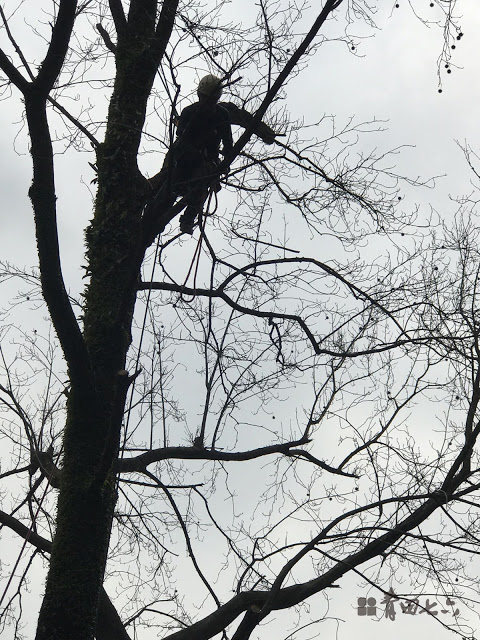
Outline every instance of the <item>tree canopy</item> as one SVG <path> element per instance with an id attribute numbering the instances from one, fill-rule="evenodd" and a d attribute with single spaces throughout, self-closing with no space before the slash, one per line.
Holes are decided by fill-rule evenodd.
<path id="1" fill-rule="evenodd" d="M 478 452 L 480 383 L 477 291 L 479 260 L 474 198 L 460 200 L 455 225 L 404 205 L 402 190 L 422 182 L 392 169 L 396 152 L 366 152 L 356 146 L 360 136 L 383 126 L 377 120 L 339 125 L 325 116 L 312 126 L 293 120 L 288 111 L 289 84 L 319 60 L 326 46 L 346 47 L 354 56 L 366 30 L 374 30 L 379 4 L 353 0 L 324 0 L 319 7 L 264 0 L 255 5 L 171 0 L 58 0 L 1 9 L 0 78 L 5 99 L 22 98 L 33 168 L 30 190 L 39 266 L 31 271 L 2 262 L 2 284 L 20 278 L 23 292 L 2 312 L 0 394 L 2 444 L 0 534 L 17 555 L 12 565 L 2 564 L 0 625 L 20 638 L 29 576 L 48 572 L 36 640 L 125 640 L 156 635 L 173 640 L 262 637 L 266 625 L 289 611 L 299 632 L 310 624 L 304 602 L 322 592 L 335 599 L 341 578 L 358 574 L 377 593 L 388 596 L 395 570 L 405 565 L 412 584 L 431 586 L 447 597 L 472 596 L 477 577 L 467 564 L 477 553 Z M 216 169 L 192 239 L 178 231 L 178 217 L 188 202 L 184 194 L 155 209 L 149 205 L 165 183 L 164 158 L 175 139 L 176 122 L 205 73 L 216 73 L 225 85 L 222 100 L 234 128 L 234 145 Z M 62 271 L 63 244 L 58 219 L 67 211 L 79 177 L 62 173 L 62 157 L 73 154 L 91 174 L 91 215 L 84 234 L 83 289 L 71 287 Z M 463 35 L 454 0 L 435 0 L 411 18 L 439 28 L 438 89 L 452 65 L 452 54 Z M 21 329 L 24 306 L 49 317 L 34 334 Z M 478 178 L 474 150 L 464 148 L 469 167 Z M 464 635 L 452 612 L 451 628 Z"/>

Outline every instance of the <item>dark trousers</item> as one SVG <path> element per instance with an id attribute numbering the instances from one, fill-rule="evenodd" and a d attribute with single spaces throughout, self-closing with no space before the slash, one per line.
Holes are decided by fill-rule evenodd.
<path id="1" fill-rule="evenodd" d="M 172 152 L 168 153 L 159 177 L 160 186 L 154 197 L 147 206 L 154 217 L 158 217 L 161 213 L 173 205 L 178 197 L 183 197 L 187 204 L 184 214 L 183 219 L 193 223 L 198 215 L 202 213 L 203 206 L 207 198 L 212 180 L 215 176 L 218 162 L 211 160 L 196 152 L 187 152 L 181 153 L 174 145 Z"/>

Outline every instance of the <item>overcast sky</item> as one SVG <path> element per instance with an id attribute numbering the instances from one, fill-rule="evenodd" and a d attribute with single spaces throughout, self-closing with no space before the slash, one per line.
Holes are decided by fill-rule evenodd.
<path id="1" fill-rule="evenodd" d="M 377 17 L 380 30 L 367 39 L 356 38 L 352 27 L 352 39 L 356 45 L 354 54 L 338 42 L 326 44 L 316 55 L 311 66 L 290 84 L 288 104 L 293 115 L 308 124 L 318 121 L 323 115 L 334 115 L 340 124 L 353 116 L 360 122 L 375 119 L 389 122 L 381 126 L 385 131 L 366 136 L 361 143 L 365 149 L 377 148 L 383 150 L 409 145 L 397 158 L 398 170 L 412 177 L 446 176 L 438 181 L 435 189 L 419 189 L 407 195 L 427 210 L 431 204 L 447 217 L 452 216 L 456 207 L 448 197 L 471 191 L 470 176 L 461 152 L 455 142 L 467 140 L 473 148 L 479 148 L 480 60 L 478 43 L 480 39 L 480 8 L 478 0 L 460 0 L 459 9 L 463 15 L 461 22 L 465 35 L 454 52 L 452 74 L 442 73 L 442 93 L 438 92 L 437 59 L 442 47 L 442 34 L 438 28 L 428 28 L 415 18 L 406 0 L 399 0 L 399 9 L 387 1 L 388 9 Z M 31 211 L 27 193 L 31 178 L 31 168 L 25 132 L 20 125 L 20 101 L 15 99 L 0 103 L 0 187 L 2 195 L 1 258 L 23 266 L 36 264 Z M 375 620 L 357 615 L 357 597 L 375 595 L 379 604 L 381 597 L 358 586 L 355 576 L 341 582 L 341 588 L 329 591 L 330 601 L 327 617 L 332 619 L 313 629 L 329 639 L 334 636 L 344 640 L 382 639 L 388 634 L 389 640 L 403 640 L 406 634 L 435 633 L 439 640 L 452 636 L 427 615 L 406 616 L 399 612 L 395 621 L 381 617 Z M 83 245 L 82 229 L 90 216 L 90 181 L 93 176 L 87 162 L 93 160 L 91 155 L 84 154 L 76 157 L 64 156 L 57 158 L 58 182 L 68 176 L 68 187 L 59 189 L 59 214 L 64 265 L 67 281 L 75 292 L 80 287 L 82 272 L 78 267 Z M 319 595 L 309 601 L 312 615 L 325 616 L 325 595 Z M 231 14 L 238 17 L 255 3 L 235 3 Z M 475 627 L 478 621 L 464 606 L 458 605 L 468 623 Z M 419 5 L 423 15 L 428 15 L 428 0 L 411 0 L 415 6 Z M 274 631 L 267 631 L 264 638 L 276 636 Z M 401 585 L 392 584 L 394 589 L 402 590 Z M 439 614 L 439 619 L 446 620 L 446 614 Z M 336 618 L 345 620 L 338 627 Z M 359 35 L 367 35 L 362 28 Z"/>

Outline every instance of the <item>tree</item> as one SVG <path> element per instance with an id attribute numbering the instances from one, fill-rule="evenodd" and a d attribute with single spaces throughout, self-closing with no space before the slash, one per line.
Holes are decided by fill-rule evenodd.
<path id="1" fill-rule="evenodd" d="M 401 231 L 413 218 L 398 213 L 399 182 L 386 157 L 364 156 L 350 165 L 349 142 L 363 127 L 348 126 L 314 145 L 286 119 L 280 103 L 287 83 L 315 53 L 335 18 L 343 21 L 342 43 L 355 47 L 347 28 L 357 20 L 373 21 L 370 7 L 362 2 L 327 0 L 304 30 L 308 10 L 262 2 L 253 32 L 226 22 L 226 2 L 182 5 L 178 0 L 95 3 L 62 0 L 51 3 L 51 15 L 40 34 L 47 44 L 41 60 L 32 61 L 14 35 L 15 14 L 1 13 L 7 49 L 0 52 L 5 89 L 18 91 L 23 98 L 33 166 L 32 200 L 39 260 L 38 272 L 19 275 L 40 289 L 68 370 L 68 382 L 56 373 L 57 355 L 53 344 L 27 338 L 14 358 L 4 352 L 2 398 L 12 453 L 1 479 L 27 478 L 13 509 L 1 512 L 1 523 L 34 549 L 29 566 L 38 553 L 49 554 L 48 575 L 36 639 L 128 638 L 124 624 L 164 624 L 171 639 L 226 637 L 245 640 L 276 611 L 297 606 L 311 596 L 334 586 L 346 572 L 361 572 L 384 589 L 372 559 L 388 570 L 400 557 L 417 564 L 439 581 L 462 570 L 436 548 L 468 550 L 477 525 L 472 515 L 456 514 L 455 504 L 475 503 L 478 382 L 475 245 L 465 227 L 432 249 L 431 260 L 455 250 L 460 256 L 458 275 L 439 275 L 418 246 L 402 262 L 366 267 L 359 257 L 326 261 L 301 255 L 284 240 L 272 210 L 281 202 L 305 226 L 294 230 L 300 243 L 327 233 L 347 248 L 374 234 Z M 217 203 L 228 202 L 234 214 L 213 216 L 216 196 L 212 194 L 199 225 L 198 249 L 185 269 L 185 245 L 174 229 L 183 199 L 154 217 L 146 206 L 159 186 L 160 162 L 150 180 L 138 167 L 152 143 L 171 145 L 181 88 L 178 80 L 191 65 L 220 73 L 230 87 L 229 110 L 242 131 L 218 175 L 231 166 Z M 96 191 L 91 222 L 86 231 L 86 288 L 75 301 L 63 281 L 56 216 L 55 151 L 83 148 L 93 147 Z M 402 413 L 420 397 L 450 395 L 460 384 L 466 419 L 462 428 L 447 418 L 436 454 L 427 457 L 402 430 L 394 441 Z M 183 609 L 184 600 L 167 584 L 179 538 L 188 551 L 188 567 L 210 600 L 198 618 Z M 113 558 L 122 556 L 137 608 L 123 623 L 103 587 L 109 549 Z M 240 474 L 238 487 L 258 492 L 253 502 L 264 507 L 253 528 L 240 520 L 233 505 L 231 518 L 216 515 L 218 497 L 233 499 L 229 480 Z M 225 573 L 215 583 L 198 559 L 195 546 L 206 528 L 227 553 Z M 25 401 L 27 353 L 32 377 L 49 370 L 41 407 Z M 263 477 L 261 488 L 231 466 L 241 461 L 243 469 L 273 458 L 274 478 Z M 455 2 L 441 2 L 447 43 L 460 32 L 452 18 Z M 329 445 L 323 425 L 343 433 L 340 454 L 324 454 Z M 63 105 L 79 84 L 85 92 L 85 105 L 75 114 Z M 109 99 L 105 115 L 87 92 L 99 84 Z M 310 408 L 303 415 L 286 405 L 294 389 Z M 26 573 L 4 608 L 4 621 L 18 602 Z M 59 491 L 54 523 L 50 498 L 42 497 L 45 484 Z M 453 520 L 446 535 L 434 532 L 439 517 Z M 205 383 L 202 396 L 190 381 L 197 371 Z M 295 528 L 296 519 L 308 518 L 310 533 Z M 446 296 L 444 279 L 459 292 L 456 300 Z M 348 511 L 328 508 L 343 501 L 352 504 Z M 4 279 L 18 274 L 12 266 L 4 265 Z M 359 489 L 363 476 L 374 476 L 373 484 Z M 291 24 L 306 32 L 298 43 Z M 233 588 L 236 595 L 218 595 L 216 590 Z"/>

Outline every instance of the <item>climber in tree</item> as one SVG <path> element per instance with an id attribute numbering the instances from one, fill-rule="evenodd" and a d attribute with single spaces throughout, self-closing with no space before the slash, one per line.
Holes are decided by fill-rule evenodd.
<path id="1" fill-rule="evenodd" d="M 223 154 L 227 154 L 233 146 L 229 112 L 217 103 L 222 93 L 222 83 L 218 77 L 210 74 L 200 80 L 197 91 L 198 102 L 188 106 L 182 112 L 177 123 L 177 137 L 167 155 L 161 174 L 163 174 L 160 188 L 151 205 L 156 209 L 171 206 L 178 196 L 183 196 L 187 204 L 184 214 L 180 217 L 180 231 L 192 234 L 196 218 L 201 213 L 210 188 L 220 189 L 215 180 L 218 175 L 219 155 L 221 145 Z"/>

